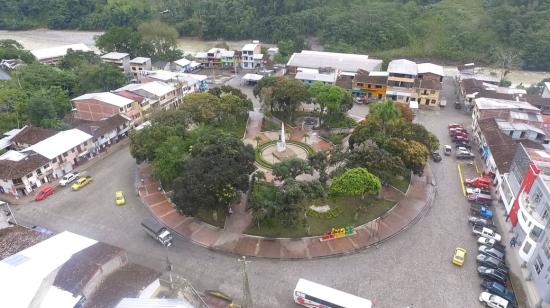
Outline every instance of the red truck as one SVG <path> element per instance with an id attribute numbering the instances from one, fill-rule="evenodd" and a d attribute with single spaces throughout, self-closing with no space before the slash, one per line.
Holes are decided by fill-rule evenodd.
<path id="1" fill-rule="evenodd" d="M 474 187 L 482 189 L 488 189 L 490 186 L 492 182 L 492 180 L 488 178 L 480 177 L 476 177 L 478 178 L 470 179 L 466 179 L 464 182 L 465 185 L 470 187 Z"/>
<path id="2" fill-rule="evenodd" d="M 460 128 L 464 129 L 464 126 L 462 124 L 456 123 L 449 123 L 448 126 L 449 129 L 456 128 Z"/>

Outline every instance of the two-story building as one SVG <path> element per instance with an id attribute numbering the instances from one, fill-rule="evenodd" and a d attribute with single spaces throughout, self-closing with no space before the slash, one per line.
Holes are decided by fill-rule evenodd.
<path id="1" fill-rule="evenodd" d="M 54 178 L 60 177 L 73 170 L 76 165 L 94 155 L 90 150 L 92 146 L 92 136 L 78 129 L 69 129 L 71 130 L 62 131 L 53 136 L 42 141 L 22 151 L 24 153 L 29 153 L 33 152 L 41 155 L 47 158 L 50 162 Z"/>
<path id="2" fill-rule="evenodd" d="M 367 97 L 368 100 L 383 100 L 386 96 L 388 73 L 384 72 L 377 71 L 369 72 L 361 69 L 357 71 L 357 72 L 353 78 L 352 83 L 352 94 L 361 97 Z"/>
<path id="3" fill-rule="evenodd" d="M 387 70 L 388 74 L 388 82 L 386 94 L 387 99 L 390 99 L 396 102 L 404 103 L 408 105 L 410 101 L 417 101 L 417 93 L 415 85 L 418 74 L 417 63 L 404 59 L 399 59 L 397 60 L 393 60 L 389 62 Z"/>
<path id="4" fill-rule="evenodd" d="M 90 152 L 94 153 L 103 151 L 120 140 L 126 137 L 130 128 L 131 120 L 125 116 L 120 114 L 119 114 L 97 121 L 78 120 L 72 123 L 73 127 L 93 136 L 92 143 L 90 147 Z"/>
<path id="5" fill-rule="evenodd" d="M 154 110 L 164 110 L 175 109 L 181 102 L 182 97 L 178 93 L 175 87 L 166 83 L 158 81 L 153 81 L 137 84 L 129 84 L 114 91 L 116 93 L 123 91 L 128 91 L 141 96 L 148 98 L 149 102 L 150 108 Z"/>
<path id="6" fill-rule="evenodd" d="M 430 63 L 422 63 L 417 65 L 418 73 L 418 79 L 423 80 L 431 80 L 436 81 L 441 83 L 443 80 L 444 74 L 444 70 L 442 66 Z"/>
<path id="7" fill-rule="evenodd" d="M 221 54 L 222 67 L 228 69 L 233 69 L 238 66 L 239 63 L 235 61 L 235 51 L 229 50 L 222 50 L 220 56 Z"/>
<path id="8" fill-rule="evenodd" d="M 173 69 L 177 72 L 186 72 L 190 71 L 190 69 L 191 61 L 185 58 L 183 58 L 173 62 L 174 66 L 176 67 Z"/>
<path id="9" fill-rule="evenodd" d="M 53 180 L 52 171 L 50 160 L 42 155 L 32 152 L 27 153 L 11 150 L 0 156 L 0 194 L 8 194 L 14 196 L 24 196 L 29 194 L 38 187 Z"/>
<path id="10" fill-rule="evenodd" d="M 441 89 L 442 89 L 440 81 L 431 79 L 417 79 L 415 83 L 415 87 L 417 92 L 416 96 L 419 106 L 422 107 L 439 108 Z"/>
<path id="11" fill-rule="evenodd" d="M 133 59 L 132 58 L 129 62 L 130 68 L 131 73 L 133 74 L 134 78 L 137 78 L 140 73 L 145 70 L 150 70 L 152 69 L 152 65 L 151 58 L 145 57 L 137 57 Z"/>
<path id="12" fill-rule="evenodd" d="M 109 92 L 100 92 L 98 93 L 88 93 L 72 99 L 73 105 L 75 109 L 74 116 L 75 118 L 92 121 L 97 121 L 118 114 L 123 114 L 132 120 L 132 125 L 141 123 L 142 119 L 141 107 L 140 104 L 128 98 Z"/>
<path id="13" fill-rule="evenodd" d="M 261 54 L 261 45 L 258 43 L 249 43 L 251 44 L 246 44 L 242 47 L 241 52 L 242 52 L 241 67 L 244 69 L 253 69 L 257 68 L 255 59 L 255 55 L 257 55 Z"/>
<path id="14" fill-rule="evenodd" d="M 111 52 L 101 56 L 102 61 L 105 63 L 116 65 L 119 69 L 125 73 L 129 73 L 130 71 L 130 55 L 126 53 L 116 52 Z"/>
<path id="15" fill-rule="evenodd" d="M 208 85 L 206 81 L 208 77 L 206 75 L 185 73 L 177 72 L 173 72 L 162 70 L 157 70 L 155 71 L 151 71 L 145 72 L 140 80 L 140 82 L 144 83 L 154 81 L 158 81 L 166 83 L 175 87 L 180 95 L 180 96 L 184 96 L 189 93 L 196 92 L 204 92 L 208 90 Z"/>

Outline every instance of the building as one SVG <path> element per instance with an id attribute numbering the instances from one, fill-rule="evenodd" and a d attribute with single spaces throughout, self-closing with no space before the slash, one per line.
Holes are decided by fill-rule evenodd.
<path id="1" fill-rule="evenodd" d="M 415 87 L 417 91 L 416 97 L 419 107 L 424 107 L 439 108 L 440 98 L 440 94 L 442 87 L 440 80 L 435 80 L 428 76 L 430 75 L 425 75 L 423 76 L 428 79 L 417 79 L 415 83 Z"/>
<path id="2" fill-rule="evenodd" d="M 312 69 L 300 68 L 296 74 L 295 79 L 303 81 L 306 84 L 310 84 L 316 82 L 321 82 L 327 84 L 335 84 L 338 76 L 339 75 L 337 71 L 329 67 L 325 68 L 317 69 Z"/>
<path id="3" fill-rule="evenodd" d="M 67 54 L 68 50 L 88 52 L 90 48 L 84 44 L 73 44 L 71 45 L 66 45 L 48 48 L 31 50 L 31 52 L 40 63 L 45 64 L 53 65 L 57 65 L 62 58 Z"/>
<path id="4" fill-rule="evenodd" d="M 129 73 L 130 71 L 130 55 L 126 53 L 115 52 L 111 52 L 101 56 L 102 61 L 105 63 L 112 64 L 116 65 L 119 69 L 125 73 Z"/>
<path id="5" fill-rule="evenodd" d="M 22 150 L 29 147 L 54 135 L 58 133 L 58 131 L 37 127 L 29 126 L 25 126 L 19 133 L 15 134 L 11 140 L 12 148 L 16 150 Z"/>
<path id="6" fill-rule="evenodd" d="M 50 160 L 42 155 L 32 152 L 24 153 L 11 150 L 0 156 L 0 193 L 5 194 L 9 194 L 15 196 L 24 196 L 30 194 L 36 188 L 53 180 L 52 171 Z"/>
<path id="7" fill-rule="evenodd" d="M 109 92 L 100 92 L 98 93 L 88 93 L 72 99 L 73 105 L 76 110 L 74 113 L 74 117 L 80 119 L 92 121 L 97 121 L 118 114 L 123 114 L 132 120 L 132 125 L 135 123 L 139 124 L 142 119 L 141 108 L 140 104 L 126 97 Z"/>
<path id="8" fill-rule="evenodd" d="M 473 78 L 467 78 L 459 81 L 459 98 L 465 105 L 469 109 L 473 108 L 474 100 L 478 98 L 483 98 L 505 100 L 520 100 L 522 94 L 516 93 L 510 89 L 496 86 Z"/>
<path id="9" fill-rule="evenodd" d="M 385 99 L 386 95 L 388 76 L 388 72 L 378 72 L 380 71 L 369 72 L 361 69 L 357 71 L 357 72 L 353 78 L 352 85 L 352 94 L 361 97 L 367 97 L 368 100 L 381 100 Z"/>
<path id="10" fill-rule="evenodd" d="M 92 146 L 90 146 L 91 153 L 102 152 L 110 146 L 118 142 L 127 136 L 131 125 L 131 120 L 124 115 L 119 114 L 97 121 L 76 120 L 71 123 L 73 127 L 93 136 L 92 142 Z"/>
<path id="11" fill-rule="evenodd" d="M 458 70 L 457 79 L 459 82 L 464 79 L 475 79 L 480 81 L 497 85 L 500 83 L 500 79 L 494 75 L 489 75 L 478 73 L 476 73 L 475 63 L 467 63 L 469 64 L 459 65 Z"/>
<path id="12" fill-rule="evenodd" d="M 4 306 L 13 308 L 26 307 L 54 307 L 58 308 L 87 307 L 114 307 L 122 300 L 127 297 L 143 298 L 147 299 L 159 293 L 160 281 L 160 273 L 149 268 L 130 263 L 126 252 L 120 248 L 96 241 L 89 238 L 65 231 L 43 240 L 23 250 L 4 258 L 0 263 L 0 286 L 3 291 L 2 302 Z M 7 237 L 21 226 L 7 228 Z M 38 233 L 33 231 L 28 231 L 28 233 Z M 42 237 L 39 233 L 35 237 Z M 25 237 L 34 237 L 30 234 Z"/>
<path id="13" fill-rule="evenodd" d="M 25 128 L 28 126 L 26 126 L 22 129 L 13 129 L 9 131 L 3 133 L 0 137 L 0 151 L 5 150 L 11 147 L 12 147 L 12 139 L 21 131 Z"/>
<path id="14" fill-rule="evenodd" d="M 158 70 L 154 71 L 144 72 L 140 81 L 142 83 L 154 81 L 160 81 L 171 85 L 177 88 L 181 92 L 181 96 L 184 96 L 189 93 L 196 92 L 204 92 L 208 90 L 208 85 L 206 81 L 208 77 L 206 75 L 196 74 L 183 73 L 179 72 L 173 72 L 162 70 Z"/>
<path id="15" fill-rule="evenodd" d="M 21 152 L 33 152 L 41 155 L 47 158 L 50 162 L 54 178 L 58 178 L 71 171 L 81 162 L 91 157 L 94 153 L 90 151 L 92 144 L 92 136 L 84 132 L 77 129 L 69 129 L 71 130 L 62 131 L 51 137 L 35 144 Z"/>
<path id="16" fill-rule="evenodd" d="M 525 101 L 526 101 L 532 105 L 540 109 L 542 114 L 549 115 L 550 115 L 550 96 L 549 98 L 545 98 L 541 96 L 537 95 L 525 95 L 524 97 Z"/>
<path id="17" fill-rule="evenodd" d="M 175 71 L 178 72 L 186 72 L 190 70 L 190 67 L 191 61 L 185 58 L 183 58 L 173 62 L 175 67 Z"/>
<path id="18" fill-rule="evenodd" d="M 545 82 L 544 85 L 543 93 L 540 95 L 544 98 L 550 98 L 550 82 Z"/>
<path id="19" fill-rule="evenodd" d="M 146 57 L 137 57 L 133 59 L 132 58 L 129 62 L 130 68 L 131 73 L 133 74 L 134 78 L 137 78 L 141 71 L 146 70 L 151 70 L 152 68 L 152 63 L 150 58 Z"/>
<path id="20" fill-rule="evenodd" d="M 222 67 L 228 69 L 235 69 L 239 64 L 235 59 L 235 51 L 227 50 L 223 50 L 222 52 L 221 50 L 221 55 Z"/>
<path id="21" fill-rule="evenodd" d="M 294 53 L 290 58 L 287 64 L 288 74 L 294 77 L 300 69 L 319 69 L 329 67 L 342 73 L 343 74 L 349 74 L 353 77 L 359 69 L 369 72 L 380 71 L 382 64 L 382 60 L 373 59 L 369 59 L 368 55 L 349 54 L 343 53 L 322 52 L 316 51 L 304 50 L 299 53 Z"/>
<path id="22" fill-rule="evenodd" d="M 389 62 L 387 71 L 388 73 L 388 82 L 386 94 L 387 99 L 390 99 L 396 102 L 404 103 L 408 105 L 410 101 L 416 101 L 417 97 L 417 92 L 415 87 L 418 74 L 418 68 L 416 63 L 405 59 L 399 59 L 397 60 L 393 60 Z"/>
<path id="23" fill-rule="evenodd" d="M 181 97 L 176 90 L 176 87 L 160 81 L 153 81 L 137 84 L 129 84 L 114 91 L 116 93 L 123 91 L 128 91 L 148 99 L 149 101 L 150 108 L 154 110 L 164 110 L 175 109 L 181 102 Z"/>
<path id="24" fill-rule="evenodd" d="M 442 66 L 430 63 L 420 63 L 422 64 L 418 64 L 418 79 L 423 80 L 430 80 L 437 81 L 441 83 L 443 80 L 444 75 L 444 71 Z"/>
<path id="25" fill-rule="evenodd" d="M 253 43 L 249 44 L 246 44 L 242 47 L 241 52 L 242 56 L 241 63 L 241 67 L 244 69 L 253 69 L 261 67 L 257 65 L 257 55 L 262 55 L 261 57 L 263 58 L 263 56 L 261 52 L 261 45 L 258 43 Z"/>

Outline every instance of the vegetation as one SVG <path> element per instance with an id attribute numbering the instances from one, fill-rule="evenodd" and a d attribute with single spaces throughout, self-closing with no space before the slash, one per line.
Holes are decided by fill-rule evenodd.
<path id="1" fill-rule="evenodd" d="M 0 28 L 17 30 L 46 26 L 53 29 L 109 29 L 115 27 L 125 27 L 136 29 L 143 20 L 160 20 L 170 25 L 181 36 L 191 36 L 209 39 L 257 39 L 278 44 L 281 53 L 275 60 L 284 64 L 291 52 L 302 49 L 306 44 L 306 37 L 316 35 L 327 50 L 345 52 L 361 52 L 389 59 L 393 57 L 426 57 L 493 64 L 499 62 L 499 54 L 502 49 L 517 54 L 521 66 L 527 69 L 550 70 L 550 35 L 547 30 L 549 24 L 550 6 L 549 1 L 503 0 L 388 0 L 304 0 L 263 1 L 245 0 L 240 1 L 218 0 L 190 1 L 170 0 L 161 1 L 99 0 L 74 2 L 69 0 L 56 0 L 28 1 L 4 0 L 0 12 Z"/>
<path id="2" fill-rule="evenodd" d="M 363 199 L 367 193 L 371 194 L 376 193 L 381 189 L 381 183 L 378 177 L 372 174 L 365 168 L 354 168 L 348 170 L 343 174 L 333 178 L 330 188 L 330 192 L 332 195 L 359 196 Z"/>
<path id="3" fill-rule="evenodd" d="M 353 107 L 353 100 L 350 92 L 336 85 L 325 84 L 321 82 L 314 82 L 309 88 L 309 93 L 313 100 L 320 108 L 319 113 L 320 125 L 323 126 L 325 118 L 331 119 L 340 116 L 344 114 Z"/>

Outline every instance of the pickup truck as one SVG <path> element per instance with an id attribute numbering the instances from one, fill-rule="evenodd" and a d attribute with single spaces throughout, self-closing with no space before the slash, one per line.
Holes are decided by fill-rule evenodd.
<path id="1" fill-rule="evenodd" d="M 480 188 L 485 189 L 489 188 L 492 183 L 492 179 L 488 178 L 481 177 L 477 177 L 477 178 L 470 179 L 466 179 L 463 183 L 467 186 Z"/>
<path id="2" fill-rule="evenodd" d="M 467 200 L 471 202 L 475 202 L 479 204 L 487 205 L 487 206 L 491 205 L 492 199 L 491 195 L 480 193 L 476 194 L 468 194 L 467 196 Z"/>
<path id="3" fill-rule="evenodd" d="M 76 191 L 92 182 L 93 180 L 91 176 L 85 176 L 78 178 L 75 183 L 71 186 L 72 191 Z"/>
<path id="4" fill-rule="evenodd" d="M 494 239 L 498 243 L 501 239 L 501 235 L 492 230 L 493 229 L 486 228 L 482 226 L 473 226 L 472 231 L 473 234 L 476 235 L 490 239 Z"/>
<path id="5" fill-rule="evenodd" d="M 467 195 L 474 194 L 479 194 L 490 195 L 490 190 L 486 189 L 477 188 L 473 187 L 467 187 L 466 190 Z"/>
<path id="6" fill-rule="evenodd" d="M 65 174 L 61 180 L 60 180 L 59 184 L 64 187 L 65 186 L 68 184 L 69 184 L 77 178 L 79 174 L 78 172 L 72 172 L 74 173 L 69 173 Z"/>
<path id="7" fill-rule="evenodd" d="M 141 224 L 147 234 L 148 234 L 153 238 L 158 241 L 166 247 L 170 247 L 172 244 L 172 235 L 167 228 L 154 219 L 152 218 L 145 218 Z"/>
<path id="8" fill-rule="evenodd" d="M 487 207 L 480 206 L 476 204 L 472 204 L 470 207 L 470 212 L 471 214 L 479 216 L 483 218 L 491 219 L 493 216 L 493 215 L 492 211 L 486 208 Z"/>

